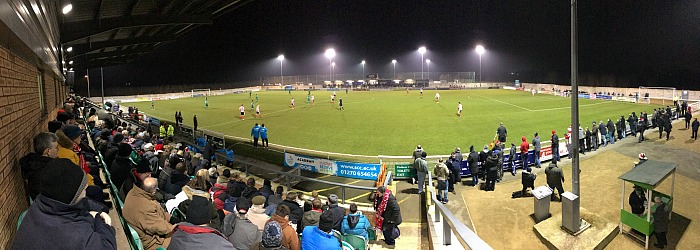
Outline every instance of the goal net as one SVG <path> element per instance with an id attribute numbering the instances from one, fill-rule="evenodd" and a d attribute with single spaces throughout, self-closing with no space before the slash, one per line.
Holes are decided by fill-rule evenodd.
<path id="1" fill-rule="evenodd" d="M 209 89 L 194 89 L 192 90 L 191 91 L 191 97 L 209 96 L 211 96 L 211 90 Z"/>
<path id="2" fill-rule="evenodd" d="M 680 98 L 676 92 L 676 88 L 670 87 L 649 87 L 639 86 L 639 102 L 641 103 L 666 105 L 673 104 L 674 97 L 676 98 Z"/>

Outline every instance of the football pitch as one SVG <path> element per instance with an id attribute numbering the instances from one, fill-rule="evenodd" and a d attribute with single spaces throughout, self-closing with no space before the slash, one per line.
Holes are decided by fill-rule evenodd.
<path id="1" fill-rule="evenodd" d="M 534 133 L 538 131 L 542 142 L 550 139 L 552 129 L 563 139 L 570 122 L 570 98 L 541 94 L 533 96 L 528 92 L 508 90 L 440 90 L 440 103 L 435 101 L 436 90 L 425 90 L 421 97 L 418 90 L 404 91 L 351 91 L 347 94 L 343 91 L 337 91 L 336 104 L 331 104 L 330 98 L 332 91 L 319 90 L 310 92 L 315 98 L 315 106 L 307 102 L 307 91 L 268 91 L 254 92 L 251 97 L 246 93 L 208 97 L 209 107 L 204 108 L 204 97 L 200 97 L 155 101 L 155 110 L 151 110 L 151 102 L 129 103 L 149 115 L 170 121 L 174 120 L 175 111 L 181 111 L 185 125 L 192 125 L 193 115 L 197 115 L 200 128 L 239 137 L 250 138 L 251 130 L 255 123 L 264 124 L 269 130 L 268 134 L 270 143 L 322 151 L 373 156 L 380 155 L 409 155 L 419 143 L 430 155 L 445 155 L 460 146 L 465 153 L 471 144 L 478 150 L 493 140 L 499 122 L 503 122 L 508 131 L 507 146 L 512 142 L 518 145 L 524 135 L 530 143 Z M 650 111 L 660 106 L 603 100 L 579 99 L 580 111 L 580 121 L 583 127 L 590 127 L 592 122 L 610 119 L 617 120 L 622 114 L 626 118 L 632 112 Z M 262 117 L 256 118 L 251 107 L 251 98 L 254 103 L 257 95 Z M 246 108 L 246 120 L 241 120 L 239 114 L 240 104 Z M 457 116 L 458 101 L 463 105 L 462 117 Z M 339 110 L 338 103 L 342 97 L 345 111 Z M 290 109 L 291 98 L 295 98 L 296 108 Z"/>

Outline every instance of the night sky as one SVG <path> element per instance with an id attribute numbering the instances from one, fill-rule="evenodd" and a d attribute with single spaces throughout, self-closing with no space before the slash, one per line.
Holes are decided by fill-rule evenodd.
<path id="1" fill-rule="evenodd" d="M 279 62 L 275 58 L 280 54 L 285 54 L 284 75 L 329 73 L 328 61 L 322 54 L 330 46 L 336 49 L 336 73 L 361 73 L 360 61 L 367 60 L 366 73 L 392 73 L 391 59 L 398 59 L 397 72 L 420 71 L 420 55 L 416 49 L 425 45 L 429 51 L 423 57 L 431 59 L 431 71 L 478 71 L 479 57 L 473 50 L 478 43 L 484 45 L 487 51 L 483 56 L 483 81 L 508 81 L 569 83 L 570 69 L 570 1 L 541 0 L 533 1 L 283 1 L 260 0 L 254 1 L 215 20 L 213 25 L 201 27 L 139 58 L 129 65 L 105 68 L 105 84 L 115 86 L 130 82 L 139 85 L 206 83 L 256 81 L 263 76 L 279 76 Z M 578 4 L 579 40 L 579 78 L 582 84 L 602 86 L 669 86 L 699 89 L 700 64 L 700 1 L 681 1 L 583 0 Z"/>

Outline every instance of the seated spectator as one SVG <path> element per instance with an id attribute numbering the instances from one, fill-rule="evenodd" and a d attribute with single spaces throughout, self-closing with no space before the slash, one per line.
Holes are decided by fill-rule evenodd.
<path id="1" fill-rule="evenodd" d="M 80 166 L 87 175 L 88 173 L 88 186 L 94 185 L 94 181 L 93 176 L 89 175 L 90 171 L 86 164 L 85 167 L 82 166 L 81 159 L 75 151 L 78 146 L 80 142 L 81 131 L 79 127 L 74 125 L 65 125 L 62 129 L 57 131 L 56 134 L 58 138 L 59 149 L 58 152 L 58 158 L 62 158 L 71 160 L 74 164 Z"/>
<path id="2" fill-rule="evenodd" d="M 338 204 L 338 199 L 337 195 L 333 194 L 331 194 L 328 198 L 329 211 L 333 212 L 333 229 L 337 231 L 340 231 L 343 218 L 344 218 L 346 212 L 344 207 L 340 207 Z"/>
<path id="3" fill-rule="evenodd" d="M 291 191 L 286 194 L 286 199 L 282 201 L 279 205 L 284 205 L 288 207 L 290 209 L 289 220 L 294 225 L 295 229 L 300 223 L 303 215 L 303 210 L 301 206 L 296 202 L 297 193 L 292 191 Z"/>
<path id="4" fill-rule="evenodd" d="M 95 143 L 95 148 L 104 156 L 106 153 L 110 143 L 110 139 L 111 131 L 108 129 L 103 129 L 98 137 L 96 138 Z"/>
<path id="5" fill-rule="evenodd" d="M 143 246 L 145 250 L 153 250 L 160 246 L 165 247 L 169 245 L 171 233 L 175 226 L 170 223 L 171 215 L 166 213 L 154 197 L 156 193 L 157 183 L 156 179 L 149 177 L 143 181 L 142 187 L 134 186 L 127 196 L 124 203 L 123 210 L 123 217 L 134 229 L 138 234 Z"/>
<path id="6" fill-rule="evenodd" d="M 205 190 L 210 190 L 213 186 L 213 184 L 209 181 L 209 177 L 208 170 L 204 169 L 200 169 L 199 171 L 195 172 L 194 176 L 197 177 L 199 177 L 204 182 L 205 186 Z"/>
<path id="7" fill-rule="evenodd" d="M 152 171 L 149 164 L 147 160 L 142 159 L 131 172 L 124 182 L 119 191 L 119 195 L 121 200 L 125 200 L 126 196 L 133 187 L 134 185 L 141 186 L 142 182 L 147 178 L 151 176 Z"/>
<path id="8" fill-rule="evenodd" d="M 368 230 L 372 229 L 371 225 L 367 218 L 359 211 L 357 209 L 357 205 L 353 203 L 350 206 L 350 213 L 343 219 L 341 227 L 341 233 L 344 234 L 358 235 L 364 237 L 365 240 L 369 240 L 368 237 Z"/>
<path id="9" fill-rule="evenodd" d="M 115 230 L 111 225 L 111 219 L 107 213 L 98 212 L 102 210 L 101 205 L 93 202 L 89 199 L 85 199 L 87 183 L 87 174 L 75 166 L 71 161 L 64 159 L 54 159 L 48 162 L 37 179 L 40 184 L 37 190 L 39 194 L 28 210 L 15 236 L 11 249 L 117 249 Z"/>
<path id="10" fill-rule="evenodd" d="M 155 152 L 154 149 L 153 144 L 149 143 L 147 143 L 143 146 L 143 150 L 142 159 L 144 159 L 145 158 L 148 162 L 152 171 L 155 171 L 159 169 L 158 160 L 158 156 Z"/>
<path id="11" fill-rule="evenodd" d="M 267 200 L 269 200 L 269 197 L 274 194 L 274 192 L 271 188 L 271 181 L 269 180 L 264 180 L 264 184 L 263 185 L 259 190 L 261 195 L 266 198 L 266 202 L 265 206 L 267 206 Z"/>
<path id="12" fill-rule="evenodd" d="M 235 249 L 229 241 L 218 231 L 208 225 L 209 219 L 208 206 L 210 202 L 204 198 L 200 197 L 195 197 L 190 204 L 190 208 L 187 212 L 185 222 L 180 223 L 176 226 L 169 245 L 168 249 L 182 250 L 197 249 L 210 249 L 214 250 L 221 249 Z"/>
<path id="13" fill-rule="evenodd" d="M 225 195 L 223 199 L 221 195 L 228 192 L 228 186 L 227 188 L 228 178 L 225 177 L 230 175 L 230 171 L 226 168 L 223 175 L 216 178 L 216 182 L 211 190 L 214 203 L 220 218 L 224 218 L 224 211 L 223 213 L 225 202 L 227 195 Z"/>
<path id="14" fill-rule="evenodd" d="M 104 159 L 104 163 L 107 164 L 107 169 L 111 170 L 114 159 L 115 160 L 119 150 L 119 146 L 122 142 L 124 138 L 122 134 L 115 134 L 112 139 L 106 151 L 107 152 L 103 154 Z"/>
<path id="15" fill-rule="evenodd" d="M 261 195 L 261 194 L 256 187 L 255 188 L 256 183 L 255 179 L 251 177 L 247 180 L 245 189 L 242 192 L 242 196 L 249 200 L 251 200 L 254 196 Z"/>
<path id="16" fill-rule="evenodd" d="M 258 227 L 249 220 L 248 220 L 246 215 L 250 207 L 250 203 L 246 200 L 242 200 L 237 203 L 237 213 L 232 213 L 227 215 L 224 220 L 222 232 L 228 239 L 228 241 L 232 243 L 235 249 L 248 249 L 257 242 L 261 242 L 261 233 L 258 229 Z"/>
<path id="17" fill-rule="evenodd" d="M 185 185 L 189 182 L 190 178 L 185 174 L 186 170 L 185 163 L 181 162 L 176 165 L 175 169 L 170 177 L 170 181 L 165 185 L 165 192 L 175 195 L 179 193 Z"/>
<path id="18" fill-rule="evenodd" d="M 266 224 L 263 230 L 262 234 L 262 238 L 261 242 L 257 243 L 258 244 L 252 246 L 251 249 L 270 250 L 287 250 L 282 245 L 283 236 L 281 227 L 279 223 L 275 221 L 271 221 Z"/>
<path id="19" fill-rule="evenodd" d="M 284 192 L 284 187 L 280 185 L 276 189 L 275 194 L 271 195 L 269 199 L 268 198 L 267 203 L 265 207 L 266 209 L 265 213 L 269 216 L 271 216 L 274 212 L 277 205 L 283 201 L 282 196 Z"/>
<path id="20" fill-rule="evenodd" d="M 263 206 L 266 200 L 265 200 L 264 196 L 259 195 L 252 198 L 252 205 L 250 209 L 247 214 L 247 218 L 254 224 L 259 228 L 257 229 L 261 231 L 264 229 L 265 223 L 269 220 L 270 216 L 266 215 Z"/>
<path id="21" fill-rule="evenodd" d="M 195 197 L 201 197 L 207 199 L 208 203 L 208 208 L 210 220 L 207 224 L 211 227 L 219 230 L 221 227 L 221 220 L 224 218 L 219 218 L 219 215 L 215 206 L 210 200 L 211 196 L 209 192 L 206 188 L 207 176 L 196 175 L 194 179 L 190 180 L 186 185 L 181 188 L 183 193 L 186 193 L 187 199 L 181 202 L 178 206 L 181 212 L 186 214 L 189 210 L 189 204 L 193 201 Z M 207 170 L 201 170 L 205 172 Z"/>
<path id="22" fill-rule="evenodd" d="M 27 185 L 27 190 L 31 199 L 35 199 L 39 193 L 39 180 L 40 174 L 46 166 L 49 161 L 58 157 L 58 138 L 55 134 L 48 132 L 42 132 L 33 137 L 33 145 L 34 153 L 31 153 L 21 158 L 19 162 L 20 163 L 22 176 Z"/>
<path id="23" fill-rule="evenodd" d="M 270 220 L 266 225 L 273 221 L 279 223 L 282 231 L 282 245 L 285 249 L 292 250 L 300 250 L 299 238 L 295 230 L 290 224 L 289 218 L 290 210 L 287 206 L 283 204 L 279 204 L 276 208 L 275 212 L 272 216 Z"/>
<path id="24" fill-rule="evenodd" d="M 314 199 L 312 202 L 312 210 L 305 212 L 302 219 L 301 226 L 302 230 L 308 226 L 318 226 L 321 214 L 322 214 L 322 203 L 320 199 Z"/>
<path id="25" fill-rule="evenodd" d="M 341 250 L 341 245 L 339 241 L 332 232 L 332 228 L 334 223 L 334 213 L 330 210 L 322 213 L 320 217 L 320 221 L 318 226 L 306 227 L 303 231 L 302 245 L 302 249 L 320 249 L 327 250 L 336 249 Z"/>
<path id="26" fill-rule="evenodd" d="M 131 170 L 134 166 L 130 158 L 130 156 L 133 150 L 131 146 L 125 143 L 121 143 L 118 148 L 118 152 L 114 160 L 109 169 L 111 179 L 113 183 L 116 187 L 121 187 L 130 174 Z"/>

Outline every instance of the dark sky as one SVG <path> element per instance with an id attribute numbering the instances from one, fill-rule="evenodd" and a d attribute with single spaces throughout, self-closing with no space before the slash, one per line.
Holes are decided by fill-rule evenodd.
<path id="1" fill-rule="evenodd" d="M 285 1 L 257 0 L 215 20 L 213 25 L 197 29 L 127 65 L 105 69 L 105 83 L 119 85 L 129 81 L 139 85 L 235 82 L 257 80 L 262 76 L 279 76 L 279 62 L 275 59 L 280 53 L 285 55 L 284 74 L 328 74 L 328 60 L 322 55 L 326 48 L 336 48 L 336 73 L 361 73 L 360 60 L 367 60 L 366 73 L 392 73 L 391 59 L 398 59 L 397 71 L 420 71 L 420 56 L 416 50 L 423 45 L 429 49 L 424 58 L 431 58 L 431 71 L 478 71 L 478 56 L 473 49 L 478 44 L 483 44 L 487 51 L 482 60 L 484 81 L 511 81 L 568 83 L 570 74 L 570 6 L 567 0 L 505 1 Z M 657 86 L 672 86 L 698 89 L 685 84 L 698 83 L 700 70 L 700 0 L 683 1 L 583 0 L 578 4 L 580 80 L 588 85 Z M 512 77 L 511 72 L 521 74 Z"/>

